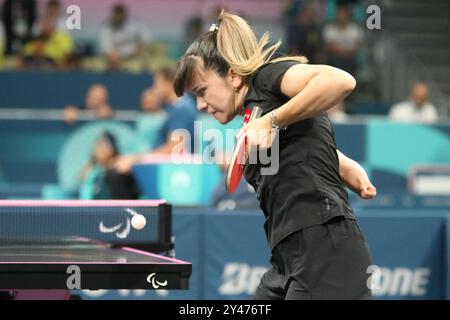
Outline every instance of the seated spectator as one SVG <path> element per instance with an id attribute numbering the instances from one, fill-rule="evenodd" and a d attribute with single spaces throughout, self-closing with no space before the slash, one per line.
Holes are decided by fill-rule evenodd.
<path id="1" fill-rule="evenodd" d="M 429 123 L 434 122 L 438 120 L 438 114 L 436 108 L 432 103 L 428 101 L 428 87 L 425 83 L 419 82 L 414 84 L 411 92 L 410 99 L 406 101 L 396 104 L 392 107 L 389 113 L 389 118 L 394 121 L 417 122 L 425 122 Z"/>
<path id="2" fill-rule="evenodd" d="M 184 47 L 183 51 L 187 50 L 190 44 L 194 41 L 202 34 L 204 26 L 202 17 L 196 15 L 191 17 L 187 20 L 187 21 L 184 26 L 183 49 Z"/>
<path id="3" fill-rule="evenodd" d="M 357 54 L 362 42 L 363 36 L 363 32 L 361 27 L 351 21 L 351 12 L 348 5 L 340 4 L 337 9 L 336 15 L 337 15 L 336 23 L 330 24 L 325 27 L 323 36 L 329 64 L 336 67 L 344 70 L 355 76 L 357 71 Z"/>
<path id="4" fill-rule="evenodd" d="M 143 46 L 146 41 L 146 37 L 143 31 L 143 27 L 129 20 L 127 9 L 124 5 L 118 4 L 113 7 L 112 12 L 112 16 L 100 32 L 100 44 L 102 52 L 105 56 L 109 69 L 120 69 L 122 63 L 125 59 L 138 56 L 143 50 Z"/>
<path id="5" fill-rule="evenodd" d="M 102 119 L 110 119 L 113 115 L 113 111 L 112 107 L 108 104 L 108 92 L 107 88 L 103 85 L 99 84 L 95 84 L 90 86 L 87 92 L 85 99 L 84 109 L 91 115 L 95 118 Z M 80 111 L 80 107 L 71 105 L 65 107 L 64 113 L 63 117 L 65 122 L 70 123 L 74 123 L 78 119 Z"/>
<path id="6" fill-rule="evenodd" d="M 132 176 L 128 174 L 120 174 L 115 171 L 113 167 L 116 160 L 119 156 L 119 152 L 116 141 L 114 136 L 108 132 L 104 132 L 99 138 L 94 147 L 92 158 L 82 171 L 81 176 L 81 180 L 80 199 L 138 199 L 138 188 Z"/>
<path id="7" fill-rule="evenodd" d="M 70 59 L 74 48 L 74 43 L 71 36 L 67 31 L 60 16 L 60 6 L 59 1 L 51 0 L 47 4 L 42 17 L 39 21 L 33 28 L 34 38 L 26 43 L 23 49 L 23 67 L 29 68 L 46 69 L 51 69 L 55 67 L 65 67 Z"/>
<path id="8" fill-rule="evenodd" d="M 304 4 L 294 19 L 292 17 L 287 26 L 286 32 L 287 40 L 288 54 L 293 55 L 305 55 L 311 63 L 323 62 L 322 41 L 322 28 L 316 16 L 316 13 L 311 4 Z"/>
<path id="9" fill-rule="evenodd" d="M 32 32 L 35 37 L 39 37 L 42 33 L 45 23 L 50 23 L 56 31 L 57 31 L 70 36 L 71 31 L 66 26 L 67 17 L 62 13 L 61 6 L 61 2 L 57 0 L 49 0 L 42 15 L 42 17 L 33 27 Z M 92 56 L 92 46 L 88 40 L 82 40 L 78 38 L 76 43 L 74 44 L 70 54 L 66 56 L 64 63 L 64 68 L 74 70 L 82 68 L 82 59 L 85 57 Z"/>
<path id="10" fill-rule="evenodd" d="M 32 28 L 36 18 L 36 11 L 37 9 L 36 0 L 4 0 L 1 10 L 5 33 L 5 49 L 7 55 L 14 54 L 20 54 L 22 51 L 23 45 L 32 38 Z"/>
<path id="11" fill-rule="evenodd" d="M 44 25 L 50 23 L 56 31 L 66 31 L 66 22 L 65 17 L 61 15 L 61 6 L 60 1 L 56 0 L 49 0 L 47 3 L 44 11 L 41 18 L 39 20 L 32 28 L 32 32 L 34 36 L 38 36 L 43 33 L 45 27 Z"/>
<path id="12" fill-rule="evenodd" d="M 144 90 L 141 95 L 141 110 L 145 113 L 158 113 L 163 111 L 162 109 L 161 100 L 156 89 L 152 88 L 151 88 Z"/>
<path id="13" fill-rule="evenodd" d="M 0 68 L 3 64 L 3 62 L 5 53 L 5 49 L 6 41 L 5 34 L 4 30 L 3 25 L 0 20 Z"/>
<path id="14" fill-rule="evenodd" d="M 65 67 L 74 49 L 74 43 L 69 33 L 61 29 L 58 29 L 53 18 L 49 17 L 40 22 L 39 26 L 40 34 L 26 44 L 23 49 L 23 67 L 28 68 L 44 69 L 58 67 Z"/>
<path id="15" fill-rule="evenodd" d="M 169 155 L 175 153 L 194 153 L 194 123 L 197 118 L 198 112 L 196 108 L 196 98 L 190 93 L 178 98 L 173 88 L 174 68 L 167 67 L 159 70 L 155 73 L 153 86 L 162 102 L 168 105 L 166 109 L 166 118 L 154 143 L 155 148 L 144 155 L 155 154 L 164 154 Z M 122 156 L 117 163 L 116 167 L 119 172 L 129 172 L 134 163 L 138 163 L 143 154 Z M 190 137 L 183 135 L 179 135 L 179 129 L 189 133 Z"/>

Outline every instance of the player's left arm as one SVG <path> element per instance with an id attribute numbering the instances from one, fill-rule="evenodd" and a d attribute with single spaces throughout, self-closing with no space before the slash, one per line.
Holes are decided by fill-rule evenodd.
<path id="1" fill-rule="evenodd" d="M 341 178 L 345 185 L 359 196 L 364 199 L 370 199 L 376 197 L 376 188 L 372 184 L 369 179 L 364 169 L 355 161 L 351 159 L 346 156 L 341 152 L 338 149 L 337 152 L 339 159 L 339 170 Z"/>

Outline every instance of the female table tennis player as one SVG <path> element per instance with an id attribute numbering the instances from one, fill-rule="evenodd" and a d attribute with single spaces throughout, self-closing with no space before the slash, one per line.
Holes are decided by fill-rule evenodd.
<path id="1" fill-rule="evenodd" d="M 279 130 L 279 171 L 274 175 L 261 175 L 259 164 L 247 164 L 244 176 L 255 189 L 266 218 L 265 229 L 271 252 L 271 267 L 263 276 L 255 294 L 255 299 L 366 299 L 372 294 L 366 282 L 369 276 L 367 270 L 371 260 L 366 241 L 358 226 L 345 189 L 344 183 L 363 198 L 375 197 L 376 190 L 361 167 L 336 149 L 333 130 L 326 111 L 346 97 L 356 86 L 355 80 L 350 74 L 330 66 L 322 65 L 309 65 L 304 57 L 292 57 L 272 58 L 280 43 L 270 45 L 267 33 L 258 41 L 254 33 L 245 20 L 234 14 L 223 12 L 219 15 L 218 23 L 191 45 L 180 61 L 175 80 L 175 90 L 179 96 L 185 91 L 192 91 L 197 97 L 199 110 L 205 110 L 221 123 L 227 123 L 246 108 L 257 106 L 263 108 L 263 116 L 251 121 L 241 130 L 241 134 L 247 134 L 249 143 L 261 148 L 270 148 L 273 138 L 262 140 L 246 133 Z"/>

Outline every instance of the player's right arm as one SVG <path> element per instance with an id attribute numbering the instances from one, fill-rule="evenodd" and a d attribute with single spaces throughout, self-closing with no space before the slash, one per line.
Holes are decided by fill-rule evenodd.
<path id="1" fill-rule="evenodd" d="M 364 169 L 355 161 L 351 159 L 346 156 L 341 152 L 338 149 L 337 152 L 339 159 L 339 170 L 341 178 L 345 185 L 359 196 L 364 199 L 370 199 L 376 197 L 376 188 L 372 184 L 369 179 Z"/>
<path id="2" fill-rule="evenodd" d="M 332 66 L 322 65 L 296 64 L 287 70 L 280 80 L 280 91 L 291 99 L 276 110 L 276 115 L 279 123 L 284 126 L 301 121 L 308 118 L 314 117 L 326 111 L 344 99 L 352 92 L 356 85 L 356 80 L 348 73 Z"/>

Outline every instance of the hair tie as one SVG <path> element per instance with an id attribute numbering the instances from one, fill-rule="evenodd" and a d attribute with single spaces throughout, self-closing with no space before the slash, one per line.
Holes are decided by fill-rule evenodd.
<path id="1" fill-rule="evenodd" d="M 209 29 L 209 31 L 217 31 L 218 30 L 218 26 L 217 25 L 213 23 Z"/>

